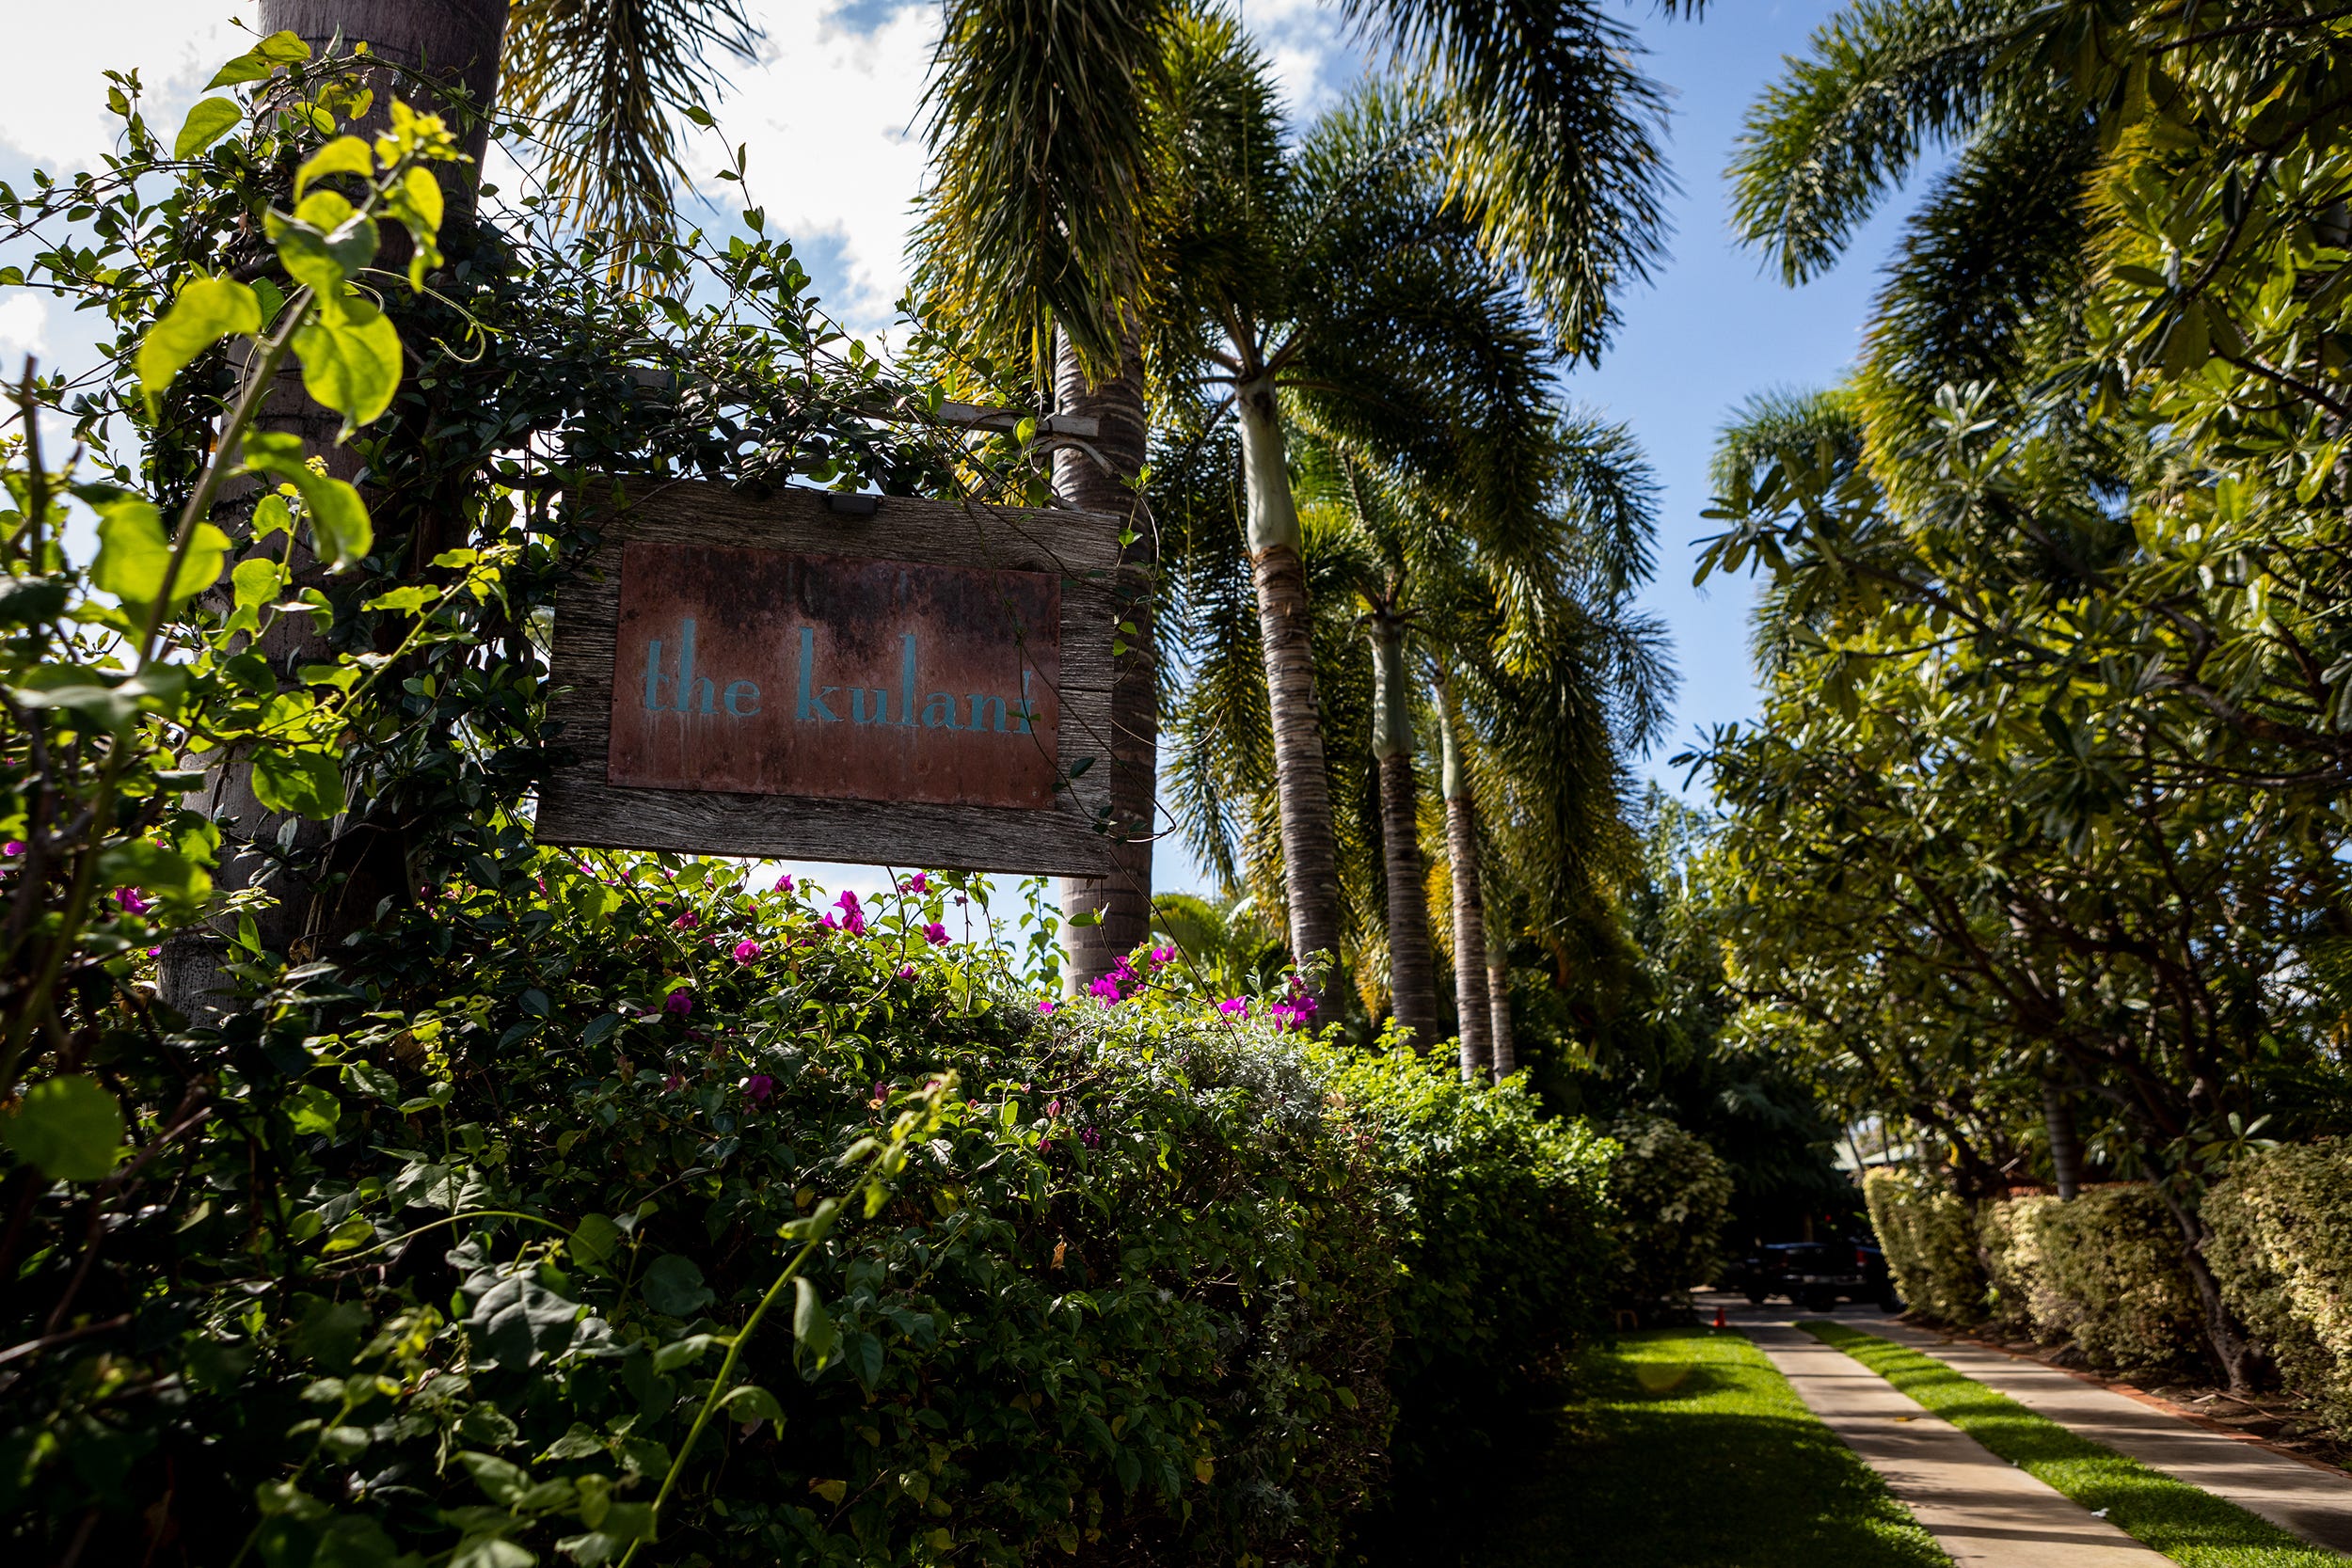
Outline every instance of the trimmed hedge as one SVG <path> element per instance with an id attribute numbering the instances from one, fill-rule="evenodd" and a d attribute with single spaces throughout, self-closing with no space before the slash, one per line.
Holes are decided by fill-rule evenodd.
<path id="1" fill-rule="evenodd" d="M 1897 1290 L 1912 1309 L 1936 1321 L 1963 1326 L 1982 1323 L 1987 1315 L 1986 1280 L 1977 1251 L 1976 1222 L 1967 1203 L 1936 1182 L 1903 1172 L 1883 1168 L 1867 1172 L 1864 1189 L 1869 1214 Z"/>
<path id="2" fill-rule="evenodd" d="M 2141 1184 L 2090 1188 L 2069 1203 L 2038 1194 L 1970 1205 L 1939 1185 L 1904 1173 L 1871 1171 L 1866 1185 L 1872 1219 L 1899 1289 L 1913 1309 L 1936 1322 L 1964 1327 L 1991 1324 L 2050 1343 L 2072 1342 L 2092 1366 L 2110 1370 L 2203 1370 L 2206 1354 L 2200 1303 L 2183 1265 L 2179 1231 L 2155 1192 Z"/>
<path id="3" fill-rule="evenodd" d="M 2254 1153 L 2243 1158 L 2209 1194 L 2201 1211 L 2210 1231 L 2204 1249 L 2225 1298 L 2271 1355 L 2287 1387 L 2310 1399 L 2339 1430 L 2352 1431 L 2352 1141 L 2333 1138 Z"/>

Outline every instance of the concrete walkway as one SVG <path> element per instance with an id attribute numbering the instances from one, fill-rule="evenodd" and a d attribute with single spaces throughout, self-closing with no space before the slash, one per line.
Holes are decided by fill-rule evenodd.
<path id="1" fill-rule="evenodd" d="M 1788 1381 L 1803 1402 L 1883 1478 L 1959 1568 L 2165 1568 L 2169 1561 L 1935 1417 L 1864 1366 L 1768 1312 L 1746 1308 L 1733 1318 Z"/>
<path id="2" fill-rule="evenodd" d="M 2036 1413 L 2165 1474 L 2215 1494 L 2317 1545 L 2352 1555 L 2352 1479 L 2195 1424 L 2158 1408 L 2026 1358 L 1878 1317 L 1841 1316 L 1856 1327 L 1928 1354 Z"/>

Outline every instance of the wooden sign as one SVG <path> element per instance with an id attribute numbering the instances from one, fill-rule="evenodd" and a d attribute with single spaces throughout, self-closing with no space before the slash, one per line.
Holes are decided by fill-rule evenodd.
<path id="1" fill-rule="evenodd" d="M 546 843 L 1090 877 L 1106 870 L 1111 675 L 1119 522 L 1098 515 L 783 489 L 757 499 L 711 483 L 635 481 L 618 497 L 599 483 L 578 500 L 602 542 L 584 574 L 559 594 L 551 667 L 559 763 L 541 791 L 537 834 Z"/>

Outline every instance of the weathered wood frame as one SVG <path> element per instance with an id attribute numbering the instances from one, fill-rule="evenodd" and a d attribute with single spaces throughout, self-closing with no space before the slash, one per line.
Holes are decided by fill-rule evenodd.
<path id="1" fill-rule="evenodd" d="M 599 546 L 557 597 L 548 709 L 560 760 L 542 788 L 535 817 L 537 837 L 553 844 L 1084 877 L 1108 870 L 1109 752 L 1120 543 L 1118 519 L 1065 510 L 1029 510 L 782 488 L 757 498 L 697 481 L 597 482 L 571 498 L 583 524 L 599 534 Z M 619 609 L 618 545 L 635 540 L 895 561 L 963 568 L 1060 575 L 1058 767 L 1066 782 L 1050 810 L 967 806 L 614 786 L 606 778 Z"/>

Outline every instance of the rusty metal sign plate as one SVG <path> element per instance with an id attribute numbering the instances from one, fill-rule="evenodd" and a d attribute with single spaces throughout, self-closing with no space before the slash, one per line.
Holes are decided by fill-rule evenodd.
<path id="1" fill-rule="evenodd" d="M 1060 594 L 1057 578 L 1037 574 L 636 541 L 623 548 L 607 779 L 618 786 L 1040 809 L 1052 807 L 1057 770 Z"/>
<path id="2" fill-rule="evenodd" d="M 574 493 L 580 522 L 602 541 L 558 594 L 549 668 L 550 766 L 535 805 L 536 835 L 546 843 L 1089 877 L 1107 869 L 1111 721 L 1123 589 L 1117 520 L 1076 512 L 986 507 L 908 498 L 841 498 L 792 487 L 757 495 L 692 481 L 605 477 Z"/>

